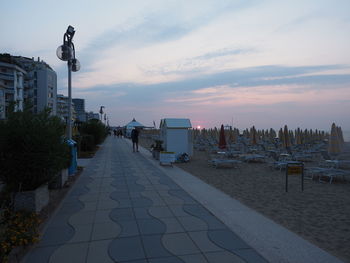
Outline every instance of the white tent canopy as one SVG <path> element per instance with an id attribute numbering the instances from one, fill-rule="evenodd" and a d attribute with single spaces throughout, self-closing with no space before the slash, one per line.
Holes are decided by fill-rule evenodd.
<path id="1" fill-rule="evenodd" d="M 127 124 L 125 125 L 126 129 L 131 129 L 135 127 L 142 128 L 146 127 L 145 126 L 139 122 L 134 119 L 136 118 L 133 118 L 133 120 Z"/>
<path id="2" fill-rule="evenodd" d="M 134 119 L 136 118 L 133 118 L 133 120 L 124 126 L 126 131 L 126 136 L 129 137 L 131 136 L 131 131 L 135 128 L 144 128 L 145 126 L 139 122 Z"/>

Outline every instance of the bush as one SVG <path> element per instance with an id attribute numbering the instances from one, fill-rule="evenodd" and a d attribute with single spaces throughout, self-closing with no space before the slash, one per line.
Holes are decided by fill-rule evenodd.
<path id="1" fill-rule="evenodd" d="M 94 135 L 93 137 L 93 135 L 85 134 L 81 136 L 80 149 L 82 151 L 93 151 L 95 147 Z"/>
<path id="2" fill-rule="evenodd" d="M 103 124 L 98 120 L 93 119 L 83 124 L 80 129 L 80 133 L 83 135 L 92 135 L 94 139 L 94 143 L 97 145 L 102 143 L 106 137 L 108 133 L 108 131 L 105 125 Z"/>
<path id="3" fill-rule="evenodd" d="M 50 116 L 49 111 L 47 110 L 35 115 L 28 111 L 10 113 L 8 120 L 0 122 L 0 180 L 6 184 L 9 191 L 15 192 L 33 190 L 48 182 L 61 170 L 68 167 L 70 159 L 69 148 L 63 138 L 64 132 L 64 125 L 58 117 L 54 116 Z"/>
<path id="4" fill-rule="evenodd" d="M 39 241 L 39 233 L 38 229 L 40 224 L 39 216 L 35 213 L 23 211 L 19 211 L 15 212 L 7 208 L 1 212 L 0 217 L 0 262 L 7 262 L 9 255 L 14 247 L 25 246 L 35 243 Z"/>

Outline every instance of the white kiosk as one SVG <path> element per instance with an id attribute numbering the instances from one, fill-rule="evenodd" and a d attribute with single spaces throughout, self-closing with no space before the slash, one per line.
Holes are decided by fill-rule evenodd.
<path id="1" fill-rule="evenodd" d="M 192 132 L 191 127 L 192 129 L 191 123 L 189 119 L 171 118 L 165 118 L 161 120 L 160 127 L 160 137 L 163 142 L 163 145 L 166 152 L 174 152 L 176 156 L 180 155 L 184 153 L 191 157 L 193 154 L 193 145 Z"/>

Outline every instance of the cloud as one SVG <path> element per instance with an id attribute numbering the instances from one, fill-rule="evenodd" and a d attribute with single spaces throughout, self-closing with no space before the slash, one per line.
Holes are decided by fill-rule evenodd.
<path id="1" fill-rule="evenodd" d="M 315 90 L 328 90 L 332 85 L 332 89 L 342 88 L 346 85 L 350 85 L 350 74 L 320 74 L 324 71 L 347 68 L 342 65 L 331 65 L 291 67 L 272 65 L 274 66 L 266 66 L 246 68 L 199 76 L 182 80 L 176 81 L 152 84 L 122 83 L 118 83 L 111 85 L 97 86 L 80 91 L 81 93 L 88 92 L 99 92 L 111 94 L 116 93 L 120 94 L 119 103 L 126 106 L 130 102 L 142 105 L 149 105 L 153 103 L 162 104 L 169 102 L 180 102 L 225 100 L 219 92 L 238 89 L 241 91 L 253 89 L 255 94 L 269 93 L 270 88 L 277 98 L 279 93 L 298 94 Z M 283 89 L 273 89 L 282 85 Z"/>
<path id="2" fill-rule="evenodd" d="M 206 72 L 214 69 L 217 70 L 219 66 L 224 64 L 226 60 L 232 61 L 234 58 L 234 56 L 243 55 L 255 52 L 257 52 L 254 48 L 235 48 L 229 47 L 208 52 L 201 55 L 188 58 L 178 61 L 170 63 L 158 65 L 154 66 L 153 68 L 141 69 L 145 74 L 162 75 L 174 75 L 172 74 L 181 75 L 191 75 Z"/>

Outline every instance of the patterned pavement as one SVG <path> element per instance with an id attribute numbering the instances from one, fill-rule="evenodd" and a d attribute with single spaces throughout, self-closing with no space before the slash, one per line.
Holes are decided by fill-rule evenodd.
<path id="1" fill-rule="evenodd" d="M 169 263 L 186 262 L 190 263 L 263 262 L 268 262 L 262 257 L 205 208 L 174 182 L 163 172 L 146 159 L 141 153 L 133 153 L 129 143 L 124 139 L 120 139 L 109 137 L 94 157 L 85 168 L 79 179 L 65 199 L 55 215 L 48 224 L 40 242 L 26 257 L 24 262 L 30 263 L 53 262 L 58 263 L 65 262 L 102 262 Z"/>

